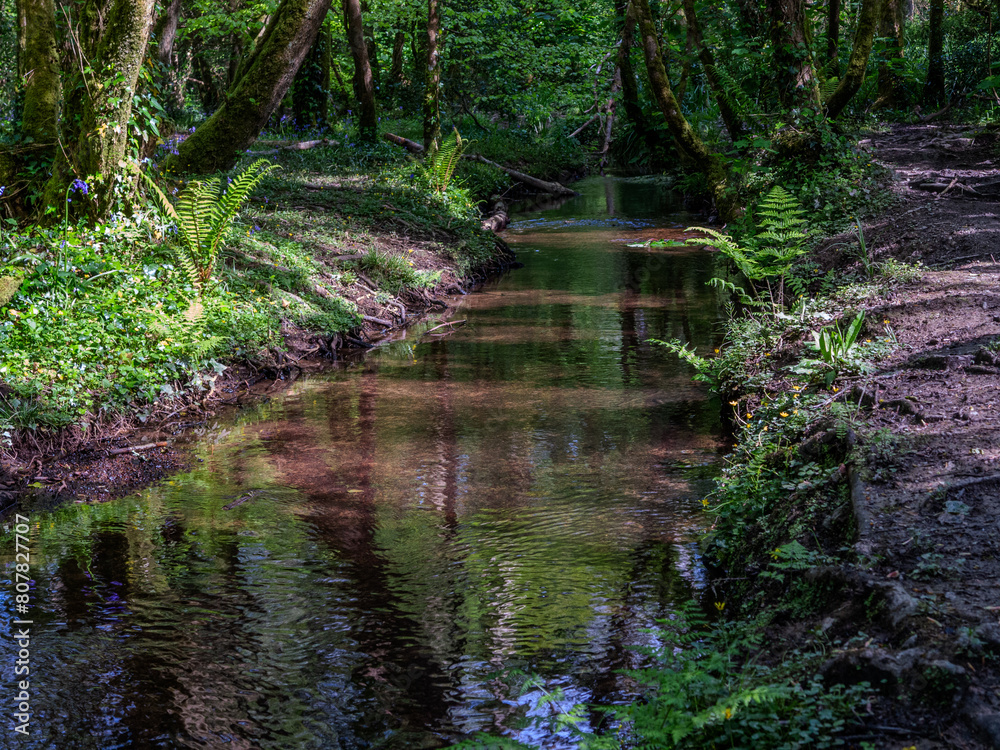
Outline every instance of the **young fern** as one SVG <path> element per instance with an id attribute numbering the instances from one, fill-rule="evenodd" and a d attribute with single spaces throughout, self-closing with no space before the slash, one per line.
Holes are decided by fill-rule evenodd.
<path id="1" fill-rule="evenodd" d="M 432 150 L 426 158 L 423 167 L 432 189 L 439 193 L 445 193 L 450 183 L 462 155 L 469 144 L 469 140 L 463 140 L 456 128 L 448 138 L 442 142 L 436 150 Z"/>
<path id="2" fill-rule="evenodd" d="M 277 167 L 262 159 L 254 162 L 227 185 L 223 184 L 222 177 L 202 183 L 193 183 L 174 205 L 148 174 L 143 174 L 164 214 L 176 224 L 183 243 L 174 246 L 176 260 L 194 288 L 199 299 L 204 297 L 209 288 L 220 248 L 226 233 L 244 201 L 265 176 Z"/>

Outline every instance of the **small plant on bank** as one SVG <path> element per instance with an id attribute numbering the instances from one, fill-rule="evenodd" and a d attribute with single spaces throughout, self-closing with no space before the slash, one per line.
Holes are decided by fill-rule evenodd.
<path id="1" fill-rule="evenodd" d="M 176 224 L 182 243 L 173 246 L 178 265 L 183 269 L 199 300 L 209 291 L 219 251 L 229 227 L 251 192 L 275 166 L 262 159 L 251 164 L 226 186 L 221 176 L 217 180 L 192 184 L 175 205 L 170 200 L 149 176 L 143 173 L 162 211 Z M 195 301 L 189 311 L 193 313 Z"/>
<path id="2" fill-rule="evenodd" d="M 463 140 L 457 129 L 453 129 L 452 134 L 439 145 L 436 149 L 432 149 L 423 162 L 422 169 L 433 191 L 441 194 L 446 193 L 462 155 L 469 144 L 469 140 Z"/>
<path id="3" fill-rule="evenodd" d="M 791 371 L 811 378 L 820 373 L 826 386 L 830 386 L 844 367 L 853 364 L 859 335 L 864 325 L 865 317 L 864 312 L 859 312 L 843 331 L 839 325 L 825 327 L 817 332 L 813 332 L 813 341 L 806 344 L 818 357 L 804 359 Z"/>

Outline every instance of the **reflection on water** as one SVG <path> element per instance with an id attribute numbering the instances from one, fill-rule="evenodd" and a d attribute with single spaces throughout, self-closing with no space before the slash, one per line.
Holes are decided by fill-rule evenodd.
<path id="1" fill-rule="evenodd" d="M 652 641 L 647 629 L 700 584 L 694 541 L 702 520 L 687 466 L 708 463 L 716 450 L 716 407 L 690 382 L 690 372 L 646 339 L 678 337 L 709 349 L 717 317 L 716 299 L 706 285 L 714 261 L 705 251 L 652 251 L 627 244 L 656 236 L 680 236 L 686 217 L 668 215 L 667 197 L 648 187 L 593 179 L 581 198 L 516 224 L 509 237 L 525 266 L 465 301 L 454 317 L 469 321 L 446 337 L 411 335 L 376 352 L 361 364 L 296 384 L 286 397 L 247 411 L 231 424 L 205 431 L 194 470 L 140 496 L 99 506 L 76 506 L 34 518 L 33 736 L 18 747 L 436 748 L 476 731 L 497 732 L 550 747 L 572 744 L 527 720 L 550 709 L 538 706 L 541 688 L 520 692 L 528 675 L 538 675 L 547 690 L 563 688 L 568 701 L 606 704 L 627 699 L 635 688 L 618 670 L 640 663 L 628 646 Z M 11 685 L 14 652 L 9 638 L 3 640 L 3 674 Z M 0 607 L 11 612 L 10 585 L 0 589 Z"/>

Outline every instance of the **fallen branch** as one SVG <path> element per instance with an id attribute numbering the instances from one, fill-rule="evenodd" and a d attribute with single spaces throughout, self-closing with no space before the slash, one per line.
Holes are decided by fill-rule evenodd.
<path id="1" fill-rule="evenodd" d="M 544 181 L 513 169 L 501 165 L 476 154 L 464 153 L 462 158 L 480 162 L 496 168 L 506 173 L 521 183 L 534 187 L 540 191 L 554 195 L 575 196 L 580 194 L 558 183 Z M 390 142 L 408 149 L 411 153 L 421 153 L 425 150 L 422 145 L 416 142 L 391 133 L 383 133 L 383 138 Z"/>
<path id="2" fill-rule="evenodd" d="M 404 147 L 412 153 L 421 153 L 425 150 L 422 144 L 416 142 L 394 134 L 386 132 L 382 134 L 384 139 L 396 145 Z"/>
<path id="3" fill-rule="evenodd" d="M 108 451 L 108 456 L 123 454 L 132 452 L 148 450 L 160 447 L 165 447 L 169 444 L 165 441 L 157 442 L 122 448 L 114 449 Z"/>
<path id="4" fill-rule="evenodd" d="M 493 205 L 490 213 L 483 221 L 481 226 L 483 230 L 489 231 L 497 233 L 505 229 L 509 221 L 505 203 L 498 199 Z"/>
<path id="5" fill-rule="evenodd" d="M 506 173 L 518 181 L 536 188 L 543 192 L 555 195 L 574 196 L 579 195 L 579 193 L 558 183 L 544 181 L 513 169 L 501 165 L 476 154 L 463 154 L 463 158 L 465 158 L 492 166 Z"/>
<path id="6" fill-rule="evenodd" d="M 373 323 L 379 325 L 389 328 L 393 327 L 393 323 L 379 318 L 367 315 L 361 315 L 362 319 L 367 322 Z"/>
<path id="7" fill-rule="evenodd" d="M 327 145 L 331 143 L 328 139 L 320 139 L 322 140 L 305 141 L 294 143 L 274 149 L 263 151 L 256 151 L 251 154 L 254 156 L 258 156 L 276 154 L 282 151 L 298 151 L 309 150 L 320 146 Z"/>
<path id="8" fill-rule="evenodd" d="M 452 326 L 462 325 L 466 323 L 468 319 L 462 319 L 460 320 L 443 323 L 425 331 L 422 335 L 426 335 L 431 333 L 441 328 Z"/>
<path id="9" fill-rule="evenodd" d="M 594 115 L 576 130 L 567 137 L 574 138 L 578 135 L 592 123 L 600 119 L 602 113 L 600 112 Z"/>

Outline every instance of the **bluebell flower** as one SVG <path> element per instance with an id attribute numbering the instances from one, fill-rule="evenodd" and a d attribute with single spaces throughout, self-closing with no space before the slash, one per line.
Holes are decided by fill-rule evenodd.
<path id="1" fill-rule="evenodd" d="M 74 192 L 79 191 L 85 195 L 89 195 L 89 187 L 87 183 L 81 179 L 77 178 L 71 184 L 70 188 L 70 192 Z"/>
<path id="2" fill-rule="evenodd" d="M 0 186 L 0 196 L 2 196 L 3 195 L 5 190 L 5 186 Z"/>

